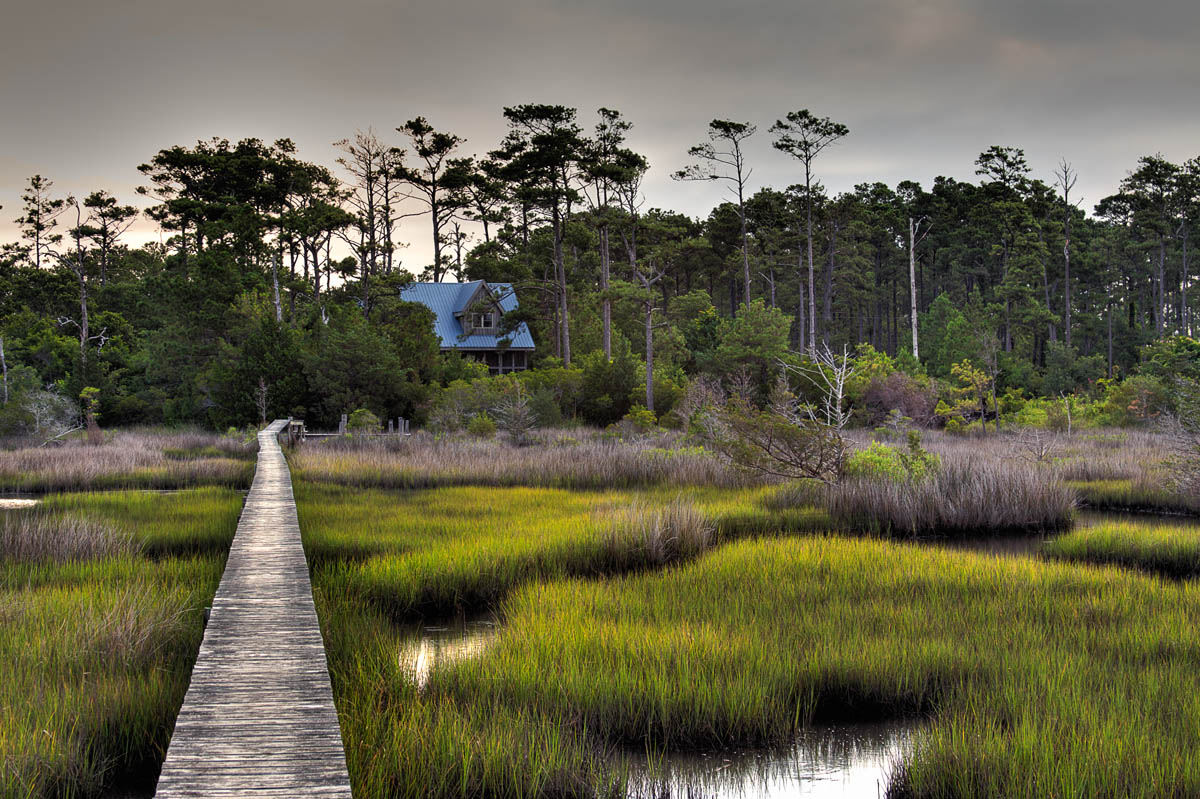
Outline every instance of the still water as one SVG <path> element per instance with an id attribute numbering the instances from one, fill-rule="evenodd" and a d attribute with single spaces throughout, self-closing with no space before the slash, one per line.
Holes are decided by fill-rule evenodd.
<path id="1" fill-rule="evenodd" d="M 631 763 L 630 796 L 642 799 L 851 799 L 872 799 L 885 797 L 893 777 L 911 750 L 920 725 L 907 721 L 901 722 L 822 726 L 802 731 L 790 749 L 773 751 L 757 749 L 696 754 L 673 754 L 657 762 Z"/>
<path id="2" fill-rule="evenodd" d="M 499 637 L 499 627 L 494 617 L 472 618 L 460 617 L 451 621 L 435 625 L 415 625 L 405 629 L 402 635 L 399 654 L 400 666 L 408 671 L 418 688 L 424 688 L 428 682 L 430 672 L 435 666 L 453 663 L 480 654 Z"/>
<path id="3" fill-rule="evenodd" d="M 644 799 L 755 799 L 859 797 L 884 797 L 895 770 L 909 753 L 918 725 L 912 722 L 820 726 L 801 732 L 791 747 L 780 749 L 754 749 L 660 755 L 621 755 L 621 769 L 629 775 L 629 796 Z M 461 618 L 435 625 L 415 625 L 403 631 L 398 660 L 420 689 L 427 685 L 432 668 L 479 656 L 500 637 L 500 627 L 493 617 Z"/>

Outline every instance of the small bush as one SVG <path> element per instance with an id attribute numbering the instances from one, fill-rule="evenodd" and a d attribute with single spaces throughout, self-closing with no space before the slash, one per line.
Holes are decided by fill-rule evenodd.
<path id="1" fill-rule="evenodd" d="M 635 432 L 644 434 L 653 431 L 657 426 L 657 418 L 655 412 L 642 405 L 634 405 L 630 411 L 622 418 L 621 422 Z"/>
<path id="2" fill-rule="evenodd" d="M 863 477 L 904 482 L 918 481 L 924 479 L 937 469 L 940 462 L 939 457 L 926 452 L 921 448 L 919 435 L 914 431 L 910 431 L 907 450 L 877 442 L 872 443 L 867 449 L 857 451 L 848 457 L 844 473 L 848 477 Z"/>
<path id="3" fill-rule="evenodd" d="M 351 413 L 347 422 L 347 431 L 353 434 L 364 433 L 378 433 L 381 427 L 381 421 L 373 412 L 367 409 L 361 408 Z"/>
<path id="4" fill-rule="evenodd" d="M 490 438 L 494 437 L 497 431 L 497 426 L 494 420 L 484 411 L 472 417 L 467 425 L 467 432 L 471 435 L 478 438 Z"/>

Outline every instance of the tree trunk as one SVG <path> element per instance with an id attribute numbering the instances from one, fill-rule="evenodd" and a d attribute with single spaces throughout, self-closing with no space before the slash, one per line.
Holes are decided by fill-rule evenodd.
<path id="1" fill-rule="evenodd" d="M 605 222 L 599 228 L 601 273 L 600 278 L 600 287 L 602 295 L 602 345 L 605 359 L 610 361 L 612 357 L 611 338 L 612 310 L 611 299 L 609 295 L 611 270 L 608 226 Z"/>
<path id="2" fill-rule="evenodd" d="M 273 297 L 277 324 L 282 322 L 282 308 L 281 304 L 278 272 L 281 258 L 278 253 L 273 258 L 272 263 Z"/>
<path id="3" fill-rule="evenodd" d="M 433 272 L 434 282 L 441 282 L 442 278 L 441 242 L 440 231 L 439 209 L 436 199 L 432 199 L 430 204 L 431 206 L 431 221 L 433 237 L 433 251 L 434 255 L 433 268 Z"/>
<path id="4" fill-rule="evenodd" d="M 744 301 L 748 309 L 751 301 L 751 291 L 750 272 L 748 254 L 748 235 L 745 208 L 743 196 L 743 187 L 741 175 L 739 169 L 738 180 L 738 195 L 743 263 L 744 297 Z"/>
<path id="5" fill-rule="evenodd" d="M 1189 266 L 1188 259 L 1188 234 L 1185 223 L 1182 233 L 1182 255 L 1180 289 L 1180 321 L 1181 333 L 1190 336 L 1189 311 L 1187 301 L 1187 286 Z"/>
<path id="6" fill-rule="evenodd" d="M 5 357 L 3 337 L 0 335 L 0 372 L 2 372 L 3 382 L 3 404 L 7 406 L 9 399 L 9 395 L 7 375 L 8 371 Z"/>
<path id="7" fill-rule="evenodd" d="M 646 406 L 648 410 L 654 411 L 653 372 L 653 326 L 652 321 L 653 303 L 648 299 L 645 304 L 645 335 L 646 357 L 645 364 L 646 386 Z M 649 283 L 646 283 L 646 291 L 650 290 Z"/>
<path id="8" fill-rule="evenodd" d="M 826 334 L 831 326 L 832 314 L 833 281 L 838 229 L 837 223 L 831 222 L 830 227 L 830 244 L 826 269 L 823 302 L 823 329 Z"/>
<path id="9" fill-rule="evenodd" d="M 1050 342 L 1057 342 L 1057 332 L 1056 327 L 1053 321 L 1053 313 L 1051 301 L 1051 295 L 1048 277 L 1048 265 L 1046 259 L 1042 258 L 1043 270 L 1043 276 L 1044 298 L 1049 316 L 1051 320 L 1047 322 L 1047 335 Z"/>
<path id="10" fill-rule="evenodd" d="M 1072 341 L 1071 314 L 1071 286 L 1070 263 L 1070 212 L 1068 208 L 1067 219 L 1065 224 L 1064 247 L 1063 245 L 1064 259 L 1064 338 L 1067 349 L 1071 349 Z"/>
<path id="11" fill-rule="evenodd" d="M 912 352 L 914 359 L 919 361 L 918 322 L 918 305 L 915 260 L 915 226 L 914 219 L 909 215 L 908 220 L 909 245 L 910 308 L 911 318 Z"/>
<path id="12" fill-rule="evenodd" d="M 816 349 L 816 320 L 815 297 L 815 280 L 812 235 L 812 208 L 811 185 L 811 171 L 807 160 L 805 167 L 806 177 L 806 227 L 809 301 L 808 310 L 809 317 L 808 321 L 809 353 L 815 355 Z"/>
<path id="13" fill-rule="evenodd" d="M 1165 301 L 1165 237 L 1160 234 L 1158 238 L 1159 250 L 1157 276 L 1157 292 L 1154 315 L 1157 335 L 1161 336 L 1165 329 L 1164 307 Z"/>
<path id="14" fill-rule="evenodd" d="M 553 221 L 554 257 L 559 297 L 559 315 L 560 335 L 562 343 L 562 356 L 565 368 L 571 366 L 571 356 L 567 286 L 563 250 L 563 240 L 565 233 L 563 222 L 556 210 Z"/>
<path id="15" fill-rule="evenodd" d="M 1113 342 L 1112 319 L 1112 304 L 1110 300 L 1107 307 L 1107 378 L 1112 380 L 1113 374 Z"/>

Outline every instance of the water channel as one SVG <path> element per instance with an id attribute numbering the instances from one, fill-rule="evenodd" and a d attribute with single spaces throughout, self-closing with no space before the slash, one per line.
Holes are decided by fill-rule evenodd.
<path id="1" fill-rule="evenodd" d="M 801 731 L 790 748 L 775 750 L 755 749 L 676 753 L 660 756 L 629 753 L 621 756 L 629 778 L 630 796 L 639 799 L 835 799 L 885 797 L 896 771 L 911 753 L 923 721 L 913 719 L 876 723 L 823 725 Z M 435 625 L 414 625 L 403 631 L 399 659 L 419 687 L 425 686 L 434 667 L 481 655 L 501 634 L 496 617 L 473 618 L 460 618 Z M 920 543 L 1005 557 L 1035 556 L 1049 535 L 1036 534 L 948 539 L 927 539 Z M 1141 522 L 1179 525 L 1200 531 L 1200 522 L 1195 518 L 1085 511 L 1077 514 L 1076 525 L 1086 527 L 1115 522 Z"/>

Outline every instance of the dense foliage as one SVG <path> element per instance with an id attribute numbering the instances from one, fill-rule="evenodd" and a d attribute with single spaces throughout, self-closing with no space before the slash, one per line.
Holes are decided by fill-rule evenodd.
<path id="1" fill-rule="evenodd" d="M 42 175 L 29 179 L 19 220 L 23 238 L 0 249 L 0 432 L 50 437 L 79 423 L 83 390 L 102 424 L 195 422 L 221 428 L 292 414 L 324 428 L 356 410 L 465 427 L 476 413 L 494 414 L 512 379 L 486 380 L 478 367 L 439 352 L 427 309 L 400 300 L 399 288 L 411 278 L 512 281 L 522 305 L 505 323 L 528 322 L 538 345 L 534 372 L 519 377 L 530 415 L 545 425 L 576 417 L 603 426 L 644 410 L 666 418 L 701 378 L 762 403 L 784 367 L 820 346 L 857 351 L 859 382 L 850 396 L 864 423 L 879 424 L 893 411 L 915 424 L 963 429 L 1007 415 L 1019 420 L 1058 412 L 1029 398 L 1092 402 L 1113 424 L 1146 421 L 1169 409 L 1172 380 L 1200 375 L 1190 254 L 1200 206 L 1200 159 L 1179 165 L 1149 155 L 1089 214 L 1073 203 L 1074 172 L 1066 162 L 1047 181 L 1032 175 L 1021 149 L 991 146 L 976 161 L 978 184 L 939 176 L 932 185 L 867 183 L 832 197 L 819 182 L 821 149 L 853 146 L 853 135 L 835 122 L 794 111 L 766 132 L 794 160 L 756 166 L 788 187 L 751 190 L 741 144 L 756 126 L 716 119 L 680 179 L 713 180 L 736 190 L 703 220 L 645 206 L 640 184 L 649 164 L 624 144 L 629 122 L 605 108 L 591 136 L 566 106 L 525 105 L 504 109 L 510 132 L 494 151 L 473 158 L 460 151 L 465 142 L 418 118 L 397 129 L 409 152 L 362 132 L 337 144 L 336 170 L 301 159 L 291 141 L 213 140 L 162 149 L 142 165 L 147 215 L 161 226 L 163 242 L 131 246 L 127 229 L 140 211 L 99 190 L 80 201 L 60 196 Z M 404 216 L 433 217 L 435 263 L 409 271 L 399 258 Z"/>

